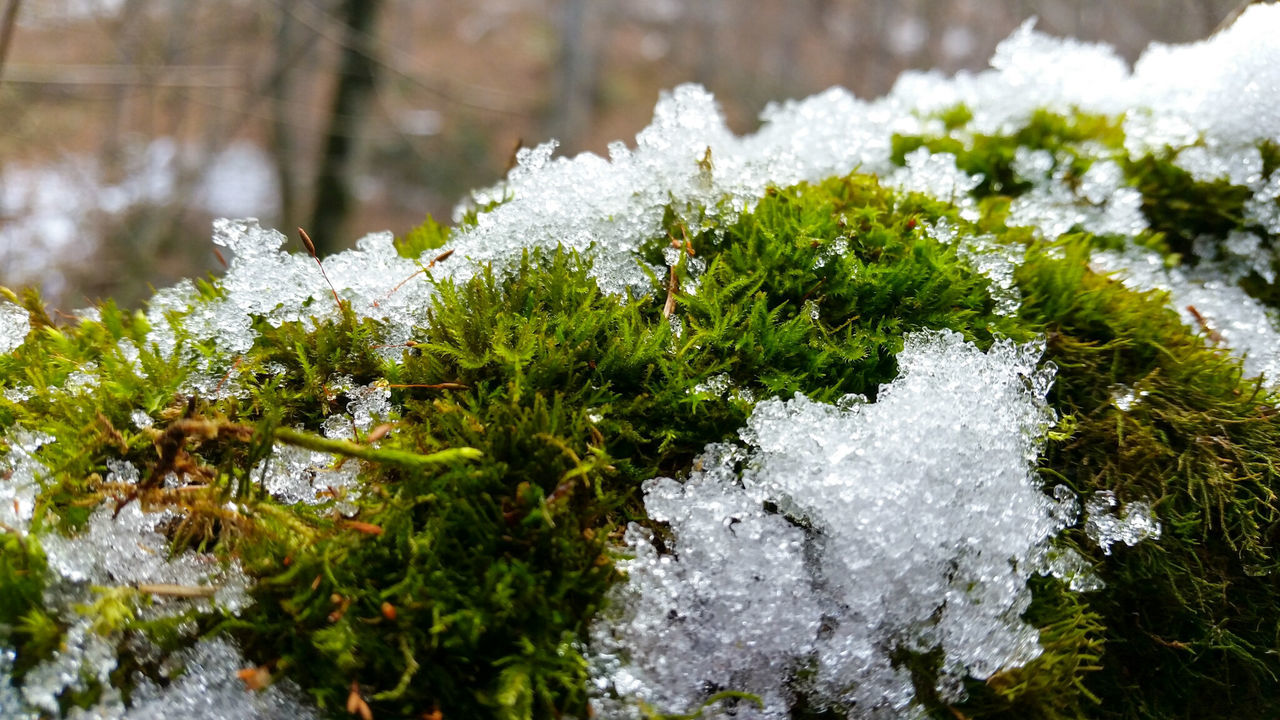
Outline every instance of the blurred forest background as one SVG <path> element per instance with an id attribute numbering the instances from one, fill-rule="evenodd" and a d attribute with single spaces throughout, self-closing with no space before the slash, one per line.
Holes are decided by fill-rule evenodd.
<path id="1" fill-rule="evenodd" d="M 558 137 L 562 153 L 598 152 L 614 139 L 631 140 L 649 121 L 659 90 L 692 80 L 715 92 L 735 132 L 750 132 L 767 101 L 803 97 L 839 83 L 865 99 L 884 94 L 902 69 L 982 70 L 997 43 L 1031 15 L 1047 33 L 1110 43 L 1132 62 L 1150 41 L 1185 42 L 1208 36 L 1241 0 L 468 0 L 0 0 L 0 286 L 37 285 L 53 303 L 68 309 L 105 297 L 136 306 L 155 288 L 218 268 L 208 233 L 212 216 L 255 216 L 278 228 L 306 227 L 322 246 L 340 250 L 365 233 L 386 229 L 402 234 L 430 213 L 445 221 L 468 190 L 500 180 L 517 147 Z"/>

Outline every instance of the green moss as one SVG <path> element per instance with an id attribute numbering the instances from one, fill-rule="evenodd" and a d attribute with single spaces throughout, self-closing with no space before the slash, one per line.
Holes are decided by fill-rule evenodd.
<path id="1" fill-rule="evenodd" d="M 904 165 L 906 155 L 922 147 L 933 153 L 949 153 L 955 156 L 957 168 L 973 175 L 982 175 L 982 180 L 972 192 L 979 199 L 994 195 L 1016 197 L 1031 188 L 1031 182 L 1016 175 L 1013 166 L 1017 147 L 1048 151 L 1054 158 L 1053 170 L 1068 166 L 1068 182 L 1078 180 L 1093 162 L 1079 147 L 1081 143 L 1099 144 L 1115 150 L 1123 149 L 1122 119 L 1079 112 L 1067 116 L 1044 110 L 1035 111 L 1024 126 L 1009 134 L 985 134 L 969 133 L 963 129 L 973 115 L 961 104 L 938 115 L 948 132 L 941 136 L 893 135 L 891 147 L 891 159 L 895 164 Z"/>
<path id="2" fill-rule="evenodd" d="M 395 246 L 400 256 L 408 258 L 419 258 L 423 253 L 440 248 L 447 242 L 451 233 L 449 228 L 438 223 L 429 214 L 424 222 L 404 235 L 395 239 Z"/>
<path id="3" fill-rule="evenodd" d="M 1272 651 L 1279 620 L 1274 539 L 1278 530 L 1277 477 L 1272 458 L 1280 433 L 1272 397 L 1254 381 L 1242 381 L 1239 363 L 1181 324 L 1159 293 L 1138 294 L 1085 269 L 1085 251 L 1077 241 L 1067 241 L 1065 259 L 1027 263 L 1019 275 L 1027 297 L 1024 314 L 1046 327 L 1050 356 L 1062 369 L 1050 397 L 1057 409 L 1079 419 L 1075 436 L 1050 443 L 1043 460 L 1047 471 L 1081 493 L 1112 489 L 1121 499 L 1150 497 L 1166 528 L 1160 541 L 1117 550 L 1098 567 L 1109 590 L 1090 597 L 1089 604 L 1107 627 L 1103 669 L 1087 682 L 1112 717 L 1263 717 L 1280 713 L 1280 662 Z M 1147 393 L 1127 411 L 1121 410 L 1109 395 L 1115 384 Z M 1066 535 L 1081 550 L 1089 545 L 1076 529 Z"/>
<path id="4" fill-rule="evenodd" d="M 897 374 L 895 359 L 907 331 L 949 328 L 985 348 L 996 338 L 1047 338 L 1047 358 L 1059 367 L 1050 403 L 1066 419 L 1040 459 L 1046 485 L 1064 483 L 1082 495 L 1111 489 L 1123 500 L 1153 498 L 1166 535 L 1106 556 L 1075 527 L 1058 540 L 1092 562 L 1108 589 L 1078 594 L 1053 577 L 1035 578 L 1026 619 L 1040 629 L 1043 655 L 1028 665 L 969 683 L 969 700 L 950 708 L 932 691 L 941 657 L 903 654 L 923 702 L 937 718 L 1264 717 L 1277 715 L 1277 481 L 1271 458 L 1280 436 L 1272 395 L 1241 379 L 1240 364 L 1181 324 L 1159 293 L 1138 293 L 1088 269 L 1088 253 L 1130 240 L 1072 234 L 1047 248 L 1024 229 L 1005 228 L 999 204 L 1027 187 L 1010 169 L 1016 146 L 1047 149 L 1077 177 L 1087 169 L 1080 143 L 1122 147 L 1117 118 L 1041 113 L 1011 136 L 895 138 L 896 159 L 917 147 L 956 153 L 960 168 L 985 175 L 983 219 L 969 224 L 946 202 L 884 190 L 873 177 L 857 175 L 769 191 L 750 212 L 721 227 L 691 227 L 672 208 L 664 236 L 645 243 L 642 258 L 663 270 L 644 297 L 601 294 L 587 259 L 563 250 L 527 253 L 505 274 L 488 269 L 460 284 L 413 277 L 436 285 L 428 317 L 394 363 L 386 359 L 379 324 L 344 311 L 336 323 L 255 323 L 258 337 L 249 353 L 214 366 L 245 392 L 216 402 L 177 394 L 193 363 L 146 346 L 146 318 L 105 305 L 98 320 L 58 328 L 33 296 L 26 301 L 36 327 L 18 352 L 0 357 L 0 386 L 34 388 L 30 402 L 0 401 L 0 427 L 39 430 L 59 438 L 38 452 L 51 471 L 38 498 L 35 527 L 70 532 L 107 499 L 168 508 L 182 517 L 165 530 L 175 552 L 194 548 L 240 564 L 255 579 L 254 604 L 242 612 L 142 622 L 132 589 L 105 589 L 87 610 L 114 633 L 141 633 L 168 649 L 183 642 L 178 625 L 196 619 L 200 633 L 234 636 L 250 661 L 296 683 L 333 717 L 343 716 L 354 683 L 378 717 L 543 718 L 587 714 L 586 629 L 618 576 L 610 551 L 627 521 L 645 521 L 638 487 L 648 478 L 683 474 L 708 443 L 735 439 L 758 397 L 804 394 L 827 403 L 853 392 L 871 397 Z M 0 638 L 19 649 L 18 675 L 55 650 L 65 629 L 41 608 L 45 567 L 35 540 L 0 533 L 0 584 Z M 362 490 L 314 505 L 277 503 L 252 471 L 278 441 L 336 453 L 361 468 Z M 316 430 L 347 401 L 329 387 L 335 375 L 387 386 L 399 411 L 382 443 L 325 441 Z M 1026 302 L 1014 317 L 996 314 L 989 280 L 926 230 L 943 218 L 966 240 L 982 235 L 1027 256 L 1015 277 Z M 1197 193 L 1164 157 L 1129 169 L 1155 216 L 1183 229 L 1190 221 L 1172 200 Z M 450 231 L 430 221 L 396 242 L 400 255 L 417 258 L 446 244 Z M 134 490 L 104 484 L 108 460 L 129 460 L 145 480 Z M 198 487 L 175 494 L 154 481 L 173 469 L 199 479 Z M 102 380 L 73 394 L 58 389 L 89 362 Z M 1159 227 L 1138 241 L 1177 254 L 1181 237 Z M 1119 385 L 1147 393 L 1127 412 L 1112 401 Z M 957 107 L 942 117 L 949 131 L 959 134 L 972 115 Z M 141 661 L 123 665 L 126 693 L 133 671 L 159 679 L 158 667 Z M 130 415 L 139 408 L 157 421 L 155 429 L 135 430 Z M 801 696 L 795 717 L 832 716 Z M 198 357 L 214 352 L 178 333 Z M 673 247 L 679 260 L 667 271 L 663 251 Z M 731 687 L 725 699 L 751 702 Z M 708 389 L 726 380 L 733 392 Z"/>

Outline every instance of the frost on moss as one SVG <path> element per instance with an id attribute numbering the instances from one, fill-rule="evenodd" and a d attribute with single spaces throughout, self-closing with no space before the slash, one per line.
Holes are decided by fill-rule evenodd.
<path id="1" fill-rule="evenodd" d="M 213 239 L 233 255 L 225 276 L 160 290 L 142 314 L 105 304 L 59 326 L 33 294 L 0 298 L 0 712 L 7 716 L 124 717 L 561 717 L 1268 717 L 1280 714 L 1277 468 L 1275 276 L 1280 8 L 1254 5 L 1233 28 L 1201 44 L 1152 48 L 1131 72 L 1109 49 L 1018 30 L 979 75 L 906 74 L 887 98 L 863 102 L 838 89 L 768 108 L 759 133 L 731 135 L 708 92 L 690 85 L 664 95 L 634 147 L 614 144 L 608 157 L 556 158 L 551 144 L 525 152 L 509 177 L 460 208 L 454 229 L 430 222 L 401 238 L 377 234 L 319 263 L 251 220 L 218 221 Z"/>

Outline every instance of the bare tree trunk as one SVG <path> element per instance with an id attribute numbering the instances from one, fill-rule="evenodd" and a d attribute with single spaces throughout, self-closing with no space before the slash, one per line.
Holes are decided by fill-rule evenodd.
<path id="1" fill-rule="evenodd" d="M 320 254 L 330 254 L 340 249 L 345 228 L 351 212 L 352 194 L 351 186 L 356 146 L 363 124 L 363 117 L 374 93 L 377 77 L 378 64 L 373 55 L 374 49 L 369 39 L 374 29 L 381 0 L 343 0 L 338 15 L 344 24 L 343 43 L 337 87 L 318 176 L 314 210 L 308 231 Z"/>
<path id="2" fill-rule="evenodd" d="M 8 0 L 3 16 L 0 20 L 0 77 L 2 77 L 4 64 L 7 56 L 16 24 L 16 20 L 21 0 Z"/>
<path id="3" fill-rule="evenodd" d="M 269 144 L 275 165 L 279 193 L 281 227 L 290 227 L 299 220 L 297 183 L 294 168 L 295 148 L 288 115 L 288 110 L 293 77 L 292 68 L 295 59 L 298 28 L 298 23 L 288 8 L 281 8 L 278 22 L 272 71 L 267 83 L 267 91 L 270 101 L 270 131 Z"/>
<path id="4" fill-rule="evenodd" d="M 695 22 L 690 24 L 698 34 L 695 43 L 699 50 L 696 62 L 695 77 L 697 82 L 709 88 L 714 88 L 718 75 L 720 54 L 717 50 L 721 26 L 725 16 L 722 5 L 722 0 L 703 0 L 696 4 L 698 15 Z"/>
<path id="5" fill-rule="evenodd" d="M 566 147 L 578 144 L 585 127 L 589 101 L 588 93 L 589 87 L 588 77 L 590 61 L 585 30 L 586 0 L 562 0 L 560 16 L 560 55 L 558 64 L 557 101 L 552 115 L 551 134 L 559 139 Z"/>
<path id="6" fill-rule="evenodd" d="M 101 156 L 105 176 L 114 183 L 122 178 L 124 155 L 123 139 L 128 127 L 131 96 L 136 92 L 146 92 L 135 86 L 121 84 L 112 89 L 112 111 L 109 115 Z M 145 2 L 141 0 L 126 0 L 118 17 L 116 29 L 118 39 L 118 58 L 122 66 L 132 66 L 136 61 L 142 42 L 142 15 L 145 10 Z"/>

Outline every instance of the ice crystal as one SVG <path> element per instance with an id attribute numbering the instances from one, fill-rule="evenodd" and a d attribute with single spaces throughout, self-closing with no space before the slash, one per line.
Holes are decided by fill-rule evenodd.
<path id="1" fill-rule="evenodd" d="M 1146 539 L 1158 539 L 1161 534 L 1161 525 L 1156 519 L 1149 502 L 1141 500 L 1126 503 L 1119 515 L 1115 514 L 1119 504 L 1114 492 L 1109 491 L 1097 491 L 1086 503 L 1085 532 L 1090 539 L 1097 543 L 1106 555 L 1111 555 L 1111 545 L 1121 542 L 1131 547 Z"/>
<path id="2" fill-rule="evenodd" d="M 1070 589 L 1077 592 L 1093 592 L 1104 588 L 1105 584 L 1095 573 L 1091 564 L 1078 552 L 1070 548 L 1055 548 L 1048 551 L 1045 569 L 1050 574 L 1065 581 Z"/>
<path id="3" fill-rule="evenodd" d="M 1108 388 L 1114 405 L 1123 412 L 1128 412 L 1139 402 L 1150 393 L 1145 390 L 1138 390 L 1128 386 L 1122 385 L 1114 385 Z"/>
<path id="4" fill-rule="evenodd" d="M 22 403 L 29 399 L 35 395 L 35 389 L 29 385 L 19 386 L 5 389 L 2 396 L 8 401 L 14 403 Z"/>
<path id="5" fill-rule="evenodd" d="M 901 376 L 882 389 L 875 404 L 852 400 L 837 408 L 800 397 L 760 402 L 740 435 L 751 447 L 746 453 L 711 445 L 685 484 L 661 477 L 645 484 L 645 502 L 651 518 L 670 525 L 669 554 L 659 553 L 640 526 L 631 526 L 626 539 L 634 558 L 623 562 L 630 580 L 615 592 L 612 612 L 593 627 L 598 707 L 613 717 L 635 699 L 667 712 L 685 712 L 707 698 L 706 687 L 739 689 L 762 696 L 765 708 L 738 707 L 736 717 L 784 718 L 787 712 L 792 672 L 808 666 L 820 704 L 858 708 L 859 717 L 900 717 L 914 710 L 912 680 L 890 660 L 895 648 L 943 650 L 945 694 L 955 698 L 954 684 L 967 675 L 983 679 L 1002 668 L 1022 665 L 1040 654 L 1036 630 L 1019 619 L 1031 599 L 1025 581 L 1041 567 L 1050 538 L 1074 518 L 1074 497 L 1049 499 L 1033 476 L 1034 460 L 1053 417 L 1044 402 L 1054 369 L 1036 367 L 1042 347 L 999 341 L 985 354 L 950 332 L 909 334 L 899 360 Z"/>
<path id="6" fill-rule="evenodd" d="M 696 385 L 690 389 L 690 394 L 702 394 L 717 398 L 722 397 L 729 391 L 732 385 L 730 377 L 727 374 L 721 373 L 709 377 L 704 381 Z"/>
<path id="7" fill-rule="evenodd" d="M 340 458 L 324 452 L 314 451 L 278 443 L 274 447 L 271 456 L 257 465 L 253 471 L 253 477 L 258 478 L 268 492 L 280 502 L 317 504 L 331 499 L 335 492 L 356 487 L 359 464 L 355 462 L 347 462 L 339 464 Z M 350 435 L 350 417 L 338 416 L 345 423 L 346 437 Z"/>

